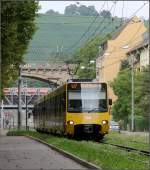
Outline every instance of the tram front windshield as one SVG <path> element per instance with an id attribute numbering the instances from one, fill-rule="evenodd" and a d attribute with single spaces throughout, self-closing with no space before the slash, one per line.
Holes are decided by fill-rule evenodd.
<path id="1" fill-rule="evenodd" d="M 107 95 L 106 93 L 107 89 L 106 84 L 102 83 L 103 84 L 90 83 L 92 84 L 80 83 L 71 83 L 69 84 L 68 85 L 68 112 L 79 112 L 77 113 L 86 112 L 92 113 L 95 112 L 106 112 L 107 110 Z"/>

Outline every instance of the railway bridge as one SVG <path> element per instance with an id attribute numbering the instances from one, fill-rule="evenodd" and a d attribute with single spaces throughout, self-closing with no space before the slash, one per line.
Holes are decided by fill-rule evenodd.
<path id="1" fill-rule="evenodd" d="M 33 107 L 35 101 L 41 96 L 45 95 L 54 88 L 63 84 L 67 79 L 74 78 L 74 71 L 78 69 L 79 65 L 75 64 L 59 63 L 41 63 L 39 64 L 32 63 L 28 64 L 25 64 L 21 66 L 21 77 L 24 78 L 29 78 L 39 80 L 48 83 L 50 86 L 50 88 L 31 88 L 27 87 L 27 83 L 25 87 L 22 80 L 21 87 L 21 98 L 20 96 L 21 104 L 21 109 L 22 124 L 24 124 L 26 112 L 29 112 Z M 2 112 L 4 112 L 3 120 L 7 120 L 9 119 L 10 124 L 17 125 L 17 120 L 18 106 L 19 100 L 18 91 L 18 87 L 15 87 L 11 88 L 4 88 L 4 98 L 2 104 L 0 101 L 0 108 Z"/>
<path id="2" fill-rule="evenodd" d="M 73 64 L 59 63 L 54 63 L 48 64 L 50 63 L 38 64 L 34 64 L 36 63 L 32 64 L 26 64 L 21 66 L 21 77 L 35 79 L 48 83 L 54 87 L 56 87 L 64 83 L 68 79 L 73 78 L 73 72 L 77 66 L 78 65 Z M 40 96 L 44 95 L 50 90 L 52 89 L 48 88 L 27 88 L 27 84 L 25 88 L 22 83 L 21 92 L 21 99 L 22 107 L 25 108 L 26 102 L 27 99 L 28 108 L 29 107 L 33 108 L 33 104 L 35 100 L 36 99 Z M 4 91 L 4 104 L 5 108 L 9 109 L 18 108 L 18 88 L 16 87 L 12 88 L 5 88 Z"/>
<path id="3" fill-rule="evenodd" d="M 59 63 L 54 63 L 48 64 L 50 63 L 45 63 L 43 64 L 28 64 L 22 65 L 22 69 L 21 74 L 22 77 L 26 77 L 39 80 L 45 82 L 50 83 L 48 84 L 53 84 L 58 86 L 66 82 L 66 80 L 74 77 L 73 71 L 77 68 L 77 64 L 73 64 Z"/>
<path id="4" fill-rule="evenodd" d="M 25 118 L 25 114 L 27 108 L 29 110 L 28 111 L 32 109 L 35 101 L 36 101 L 38 97 L 45 95 L 54 88 L 63 84 L 66 80 L 74 77 L 73 71 L 77 68 L 76 64 L 57 63 L 53 63 L 49 64 L 50 63 L 38 64 L 34 64 L 26 64 L 21 66 L 21 77 L 34 79 L 39 80 L 45 82 L 49 84 L 51 88 L 31 88 L 27 87 L 27 83 L 25 87 L 22 81 L 21 86 L 21 99 L 22 119 L 24 122 Z M 19 98 L 18 94 L 18 90 L 17 86 L 12 88 L 4 88 L 4 94 L 3 105 L 0 101 L 0 109 L 3 110 L 4 108 L 4 113 L 3 120 L 5 120 L 9 119 L 12 125 L 13 124 L 17 124 L 17 117 Z"/>

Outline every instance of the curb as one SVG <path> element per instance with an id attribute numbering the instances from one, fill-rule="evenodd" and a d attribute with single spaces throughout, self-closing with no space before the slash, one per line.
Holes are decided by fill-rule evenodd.
<path id="1" fill-rule="evenodd" d="M 66 157 L 71 159 L 83 166 L 89 169 L 97 169 L 101 170 L 101 168 L 97 166 L 82 159 L 81 159 L 78 157 L 74 155 L 59 148 L 51 144 L 48 144 L 48 143 L 37 138 L 32 137 L 32 136 L 27 135 L 24 137 L 27 137 L 33 140 L 35 140 L 41 143 L 46 145 L 52 149 L 60 153 Z"/>

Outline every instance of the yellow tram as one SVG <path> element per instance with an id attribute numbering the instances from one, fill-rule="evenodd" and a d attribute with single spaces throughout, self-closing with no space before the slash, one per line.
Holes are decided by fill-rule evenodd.
<path id="1" fill-rule="evenodd" d="M 102 139 L 104 135 L 108 133 L 109 127 L 109 120 L 110 116 L 109 111 L 109 106 L 112 103 L 110 99 L 108 99 L 107 92 L 107 87 L 106 83 L 84 82 L 80 82 L 77 80 L 70 80 L 68 82 L 40 99 L 35 103 L 33 112 L 34 120 L 34 124 L 37 131 L 41 131 L 45 132 L 56 133 L 74 137 L 74 136 L 83 137 L 89 137 Z"/>

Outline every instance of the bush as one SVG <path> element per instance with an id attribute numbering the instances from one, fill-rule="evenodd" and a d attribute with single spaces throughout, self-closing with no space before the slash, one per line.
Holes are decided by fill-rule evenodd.
<path id="1" fill-rule="evenodd" d="M 142 116 L 137 116 L 137 114 L 134 118 L 134 127 L 135 131 L 148 131 L 148 119 L 146 119 L 146 118 Z M 129 118 L 130 130 L 131 128 L 131 115 Z"/>

